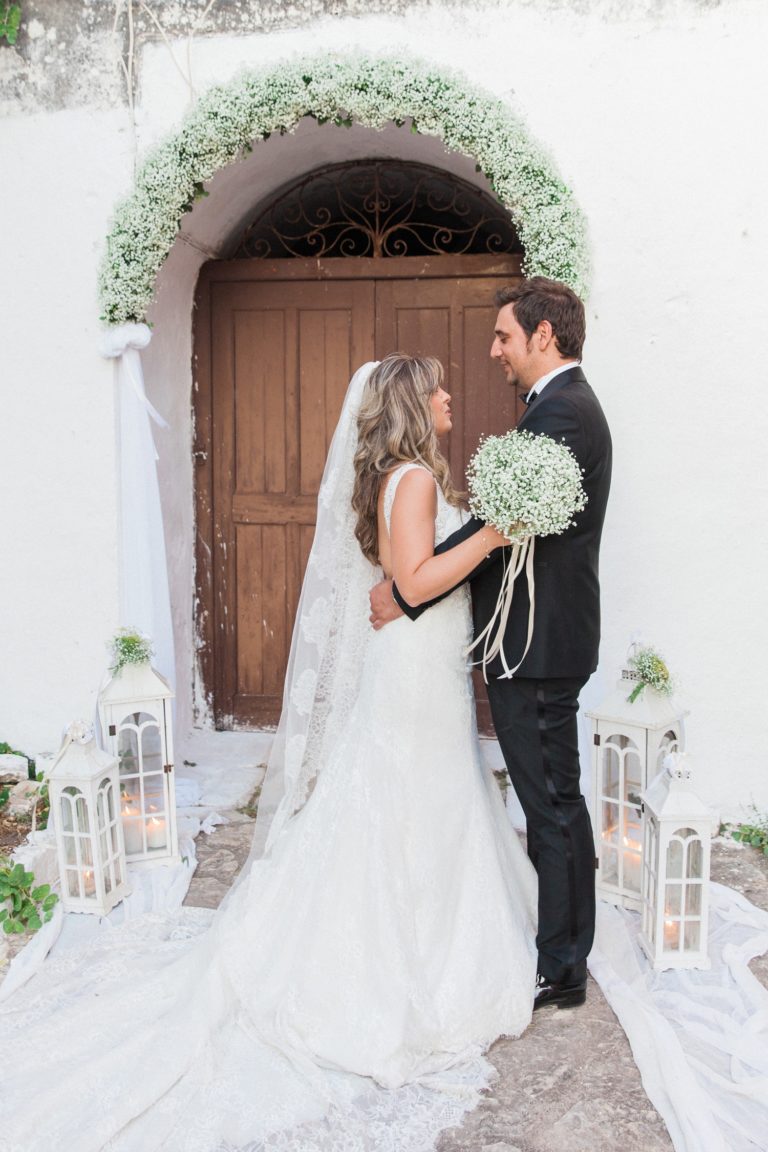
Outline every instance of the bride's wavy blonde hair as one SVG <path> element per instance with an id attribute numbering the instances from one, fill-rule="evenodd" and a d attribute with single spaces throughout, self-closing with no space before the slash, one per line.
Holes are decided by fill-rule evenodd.
<path id="1" fill-rule="evenodd" d="M 402 462 L 417 462 L 431 471 L 449 503 L 459 505 L 462 495 L 453 488 L 448 462 L 440 451 L 429 399 L 443 384 L 443 367 L 436 358 L 393 353 L 385 357 L 372 372 L 366 384 L 357 420 L 358 444 L 354 458 L 355 478 L 351 505 L 357 514 L 355 533 L 364 554 L 373 564 L 378 563 L 378 501 L 382 485 L 388 474 Z"/>

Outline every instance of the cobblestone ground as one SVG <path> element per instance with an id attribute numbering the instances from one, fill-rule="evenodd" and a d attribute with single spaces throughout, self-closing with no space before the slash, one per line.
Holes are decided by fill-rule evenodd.
<path id="1" fill-rule="evenodd" d="M 538 1012 L 522 1039 L 498 1041 L 489 1054 L 500 1075 L 486 1098 L 461 1126 L 444 1133 L 438 1146 L 439 1152 L 669 1152 L 673 1147 L 663 1123 L 646 1096 L 624 1032 L 595 982 L 589 979 L 587 1004 L 577 1010 Z M 245 814 L 227 812 L 233 823 L 218 827 L 210 837 L 201 836 L 196 840 L 199 862 L 185 904 L 216 908 L 248 853 L 253 821 Z M 712 879 L 735 889 L 759 906 L 768 910 L 768 858 L 753 850 L 718 842 L 713 845 Z M 752 970 L 768 988 L 768 955 L 753 961 Z"/>

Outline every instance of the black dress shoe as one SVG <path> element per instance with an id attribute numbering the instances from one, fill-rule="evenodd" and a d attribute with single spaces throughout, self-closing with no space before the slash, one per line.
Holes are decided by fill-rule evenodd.
<path id="1" fill-rule="evenodd" d="M 563 983 L 549 980 L 540 976 L 538 980 L 536 993 L 533 1005 L 533 1010 L 549 1006 L 555 1006 L 559 1008 L 575 1007 L 584 1004 L 586 997 L 586 979 L 573 983 Z"/>

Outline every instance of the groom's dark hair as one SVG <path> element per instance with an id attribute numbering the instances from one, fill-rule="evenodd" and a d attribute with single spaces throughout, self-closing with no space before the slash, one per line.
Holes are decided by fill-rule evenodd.
<path id="1" fill-rule="evenodd" d="M 584 303 L 569 286 L 564 283 L 538 276 L 523 281 L 520 285 L 501 288 L 495 295 L 495 302 L 498 308 L 511 304 L 516 319 L 529 338 L 543 320 L 550 321 L 558 350 L 563 357 L 581 358 L 586 331 Z"/>

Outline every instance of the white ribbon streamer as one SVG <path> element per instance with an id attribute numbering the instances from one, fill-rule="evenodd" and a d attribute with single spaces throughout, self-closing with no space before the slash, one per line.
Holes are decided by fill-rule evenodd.
<path id="1" fill-rule="evenodd" d="M 102 333 L 100 341 L 100 353 L 106 358 L 120 359 L 118 369 L 125 383 L 129 383 L 137 397 L 155 423 L 162 428 L 169 428 L 168 424 L 148 399 L 145 392 L 139 351 L 147 346 L 151 339 L 151 331 L 146 324 L 127 323 L 106 330 Z M 155 460 L 159 459 L 155 449 Z"/>
<path id="2" fill-rule="evenodd" d="M 479 644 L 483 642 L 482 663 L 484 683 L 488 683 L 487 664 L 499 654 L 504 671 L 497 679 L 511 679 L 522 664 L 529 650 L 533 635 L 535 604 L 535 587 L 533 561 L 534 557 L 535 537 L 529 534 L 522 541 L 513 543 L 509 564 L 505 560 L 503 577 L 493 615 L 484 629 L 467 650 L 467 654 L 471 653 Z M 526 645 L 521 658 L 513 668 L 509 668 L 503 646 L 503 640 L 514 596 L 514 582 L 525 565 L 529 597 L 529 609 Z"/>
<path id="3" fill-rule="evenodd" d="M 155 652 L 154 666 L 174 686 L 175 666 L 169 584 L 162 513 L 156 464 L 159 458 L 152 434 L 151 421 L 161 428 L 167 428 L 168 424 L 150 402 L 145 393 L 140 353 L 150 343 L 152 333 L 146 324 L 127 323 L 107 329 L 101 335 L 99 350 L 104 357 L 114 361 L 119 419 L 119 567 L 120 623 L 141 630 L 152 638 Z"/>

